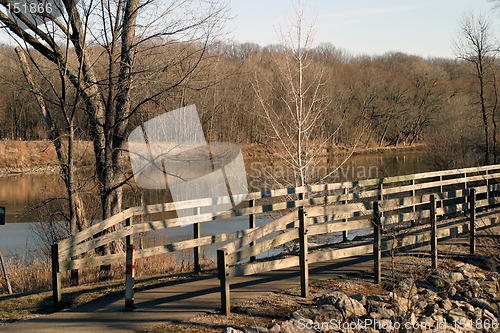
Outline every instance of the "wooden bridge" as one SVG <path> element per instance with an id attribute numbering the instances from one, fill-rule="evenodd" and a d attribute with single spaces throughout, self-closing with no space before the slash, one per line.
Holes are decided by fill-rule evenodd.
<path id="1" fill-rule="evenodd" d="M 194 251 L 194 272 L 200 272 L 201 246 L 220 243 L 222 247 L 217 250 L 217 263 L 221 289 L 221 310 L 227 316 L 230 312 L 230 278 L 238 276 L 248 275 L 300 265 L 302 297 L 308 297 L 308 264 L 365 254 L 374 254 L 374 282 L 379 283 L 381 278 L 380 261 L 382 251 L 430 242 L 433 268 L 437 268 L 438 239 L 469 232 L 471 253 L 475 252 L 475 229 L 491 227 L 480 223 L 476 217 L 500 202 L 500 165 L 487 166 L 330 184 L 325 184 L 250 193 L 236 208 L 214 217 L 212 213 L 220 205 L 228 203 L 229 198 L 209 198 L 178 203 L 168 203 L 130 208 L 52 246 L 53 297 L 54 305 L 59 307 L 61 300 L 61 272 L 114 263 L 127 263 L 126 306 L 133 307 L 133 267 L 136 259 L 190 249 Z M 133 234 L 180 226 L 187 220 L 193 223 L 193 239 L 137 250 L 133 246 Z M 248 216 L 249 228 L 242 230 L 201 237 L 200 229 L 203 222 L 214 220 L 227 220 L 237 216 Z M 337 233 L 343 232 L 344 246 L 335 248 L 330 247 L 309 251 L 308 236 Z M 86 256 L 100 246 L 124 238 L 128 250 L 124 253 L 101 256 Z M 256 260 L 256 256 L 291 241 L 298 241 L 299 246 L 297 251 L 275 257 Z M 347 232 L 358 229 L 373 230 L 373 238 L 361 244 L 347 241 Z M 270 213 L 279 217 L 259 227 L 255 225 L 256 215 Z M 174 217 L 176 208 L 192 212 L 188 217 Z M 114 226 L 120 226 L 117 230 L 107 233 L 102 232 Z M 137 223 L 137 217 L 143 217 L 145 222 Z M 454 218 L 464 214 L 467 220 Z"/>

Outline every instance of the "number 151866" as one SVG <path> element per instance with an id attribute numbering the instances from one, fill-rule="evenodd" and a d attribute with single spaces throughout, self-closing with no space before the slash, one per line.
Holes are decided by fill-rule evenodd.
<path id="1" fill-rule="evenodd" d="M 23 13 L 28 14 L 26 13 L 35 14 L 42 14 L 46 13 L 48 14 L 52 13 L 52 7 L 51 3 L 38 3 L 34 2 L 30 3 L 23 3 L 16 2 L 12 3 L 8 3 L 7 7 L 10 12 L 17 14 L 22 12 Z"/>

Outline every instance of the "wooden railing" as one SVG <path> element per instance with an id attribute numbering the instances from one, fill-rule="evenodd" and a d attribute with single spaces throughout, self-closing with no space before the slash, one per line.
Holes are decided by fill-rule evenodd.
<path id="1" fill-rule="evenodd" d="M 465 176 L 442 180 L 443 174 L 450 178 L 459 174 L 457 170 L 390 178 L 396 182 L 412 180 L 409 185 L 398 185 L 387 188 L 380 186 L 378 191 L 366 191 L 361 197 L 371 196 L 372 200 L 340 205 L 332 205 L 301 207 L 275 221 L 253 230 L 244 237 L 230 242 L 218 250 L 218 267 L 221 290 L 221 307 L 223 314 L 230 315 L 230 303 L 229 282 L 231 278 L 298 266 L 300 267 L 301 295 L 308 298 L 308 265 L 313 263 L 369 254 L 373 254 L 374 270 L 374 283 L 381 283 L 381 252 L 431 242 L 431 266 L 437 270 L 437 240 L 460 234 L 469 233 L 471 254 L 475 251 L 476 212 L 500 203 L 500 197 L 495 197 L 500 190 L 498 166 L 489 167 L 461 170 Z M 310 252 L 308 245 L 308 236 L 354 230 L 369 229 L 373 232 L 373 239 L 356 245 L 324 249 Z M 248 257 L 257 255 L 275 247 L 298 239 L 299 247 L 298 252 L 272 259 L 254 263 L 245 261 Z M 272 238 L 265 237 L 275 231 L 284 232 Z M 388 185 L 387 178 L 378 180 L 380 185 Z M 414 184 L 414 179 L 426 179 L 430 181 Z M 437 175 L 441 178 L 438 182 L 429 179 Z M 362 183 L 373 184 L 377 181 L 369 180 Z M 469 172 L 479 173 L 469 177 L 466 176 Z M 396 195 L 400 197 L 388 199 L 383 198 Z M 457 218 L 458 213 L 464 213 L 461 218 Z M 481 228 L 491 227 L 482 223 Z M 419 193 L 424 190 L 428 193 Z"/>
<path id="2" fill-rule="evenodd" d="M 440 215 L 466 210 L 469 202 L 465 198 L 473 187 L 479 195 L 476 204 L 480 207 L 497 203 L 496 193 L 500 176 L 500 165 L 451 170 L 340 183 L 326 184 L 249 193 L 235 209 L 224 212 L 214 217 L 212 213 L 218 206 L 229 203 L 229 198 L 209 198 L 173 203 L 168 203 L 128 208 L 120 213 L 94 225 L 52 246 L 52 260 L 54 305 L 59 306 L 61 299 L 61 272 L 114 263 L 125 263 L 126 253 L 97 256 L 86 256 L 97 248 L 123 238 L 128 245 L 132 244 L 134 234 L 179 226 L 188 222 L 193 224 L 193 239 L 143 249 L 135 250 L 133 260 L 181 250 L 194 249 L 194 270 L 199 272 L 200 264 L 199 250 L 201 246 L 230 241 L 217 254 L 221 283 L 225 284 L 231 277 L 298 265 L 305 266 L 309 263 L 364 253 L 373 245 L 368 245 L 347 249 L 339 249 L 325 253 L 303 253 L 298 256 L 263 262 L 255 262 L 256 255 L 298 238 L 303 248 L 307 248 L 307 235 L 341 232 L 373 227 L 374 212 L 372 206 L 375 201 L 380 202 L 380 224 L 385 228 L 400 227 L 406 223 L 413 224 L 431 218 L 429 201 L 432 194 L 436 195 L 439 205 L 435 214 Z M 249 216 L 249 229 L 201 237 L 199 230 L 202 222 L 232 218 L 236 216 Z M 255 215 L 265 213 L 281 216 L 259 228 L 255 228 Z M 260 241 L 274 231 L 286 231 L 270 240 Z M 176 209 L 185 210 L 190 215 L 180 218 L 174 217 Z M 146 222 L 135 224 L 135 218 L 143 216 Z M 116 228 L 113 232 L 104 233 L 111 228 Z M 245 259 L 250 259 L 249 263 L 240 263 Z"/>

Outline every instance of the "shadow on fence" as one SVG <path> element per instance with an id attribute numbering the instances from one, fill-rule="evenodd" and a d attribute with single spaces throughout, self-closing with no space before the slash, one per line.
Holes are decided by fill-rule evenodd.
<path id="1" fill-rule="evenodd" d="M 224 314 L 230 314 L 230 278 L 296 266 L 300 266 L 301 295 L 308 298 L 308 264 L 373 253 L 375 283 L 379 283 L 381 278 L 380 267 L 380 252 L 430 241 L 432 266 L 437 267 L 437 240 L 459 233 L 469 232 L 471 254 L 475 251 L 476 212 L 500 203 L 499 193 L 500 165 L 442 171 L 341 183 L 315 185 L 302 187 L 250 193 L 235 209 L 224 212 L 214 217 L 212 213 L 231 199 L 226 197 L 201 199 L 181 202 L 132 207 L 52 246 L 53 298 L 55 307 L 60 306 L 61 298 L 61 285 L 60 276 L 62 272 L 119 262 L 126 263 L 126 308 L 133 309 L 133 289 L 134 263 L 136 259 L 193 248 L 194 272 L 200 272 L 200 248 L 205 245 L 229 242 L 217 251 L 217 262 L 221 287 L 221 307 Z M 193 224 L 193 239 L 142 249 L 134 249 L 133 234 L 180 226 L 187 223 Z M 345 242 L 349 231 L 371 228 L 374 236 L 372 243 L 311 252 L 308 246 L 308 236 L 337 233 L 342 233 Z M 249 229 L 201 237 L 201 222 L 229 219 L 238 216 L 249 216 Z M 297 254 L 277 259 L 256 261 L 257 255 L 297 240 L 300 248 Z M 127 252 L 95 257 L 86 256 L 100 246 L 125 238 Z M 280 214 L 278 218 L 257 228 L 255 222 L 257 214 L 272 213 Z M 468 221 L 451 222 L 446 219 L 464 212 L 470 216 Z M 172 217 L 176 208 L 190 211 L 191 215 L 180 218 Z M 385 237 L 389 232 L 407 230 L 403 237 L 392 239 Z M 118 230 L 105 234 L 101 232 L 115 226 L 120 226 Z M 146 222 L 134 223 L 137 217 L 143 217 Z"/>

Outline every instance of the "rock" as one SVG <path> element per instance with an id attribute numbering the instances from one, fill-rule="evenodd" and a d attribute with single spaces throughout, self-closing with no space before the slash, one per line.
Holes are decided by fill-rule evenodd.
<path id="1" fill-rule="evenodd" d="M 417 294 L 418 290 L 415 281 L 411 278 L 405 278 L 398 283 L 396 290 L 397 294 L 405 298 L 410 298 Z"/>
<path id="2" fill-rule="evenodd" d="M 256 326 L 255 329 L 260 333 L 269 333 L 269 329 L 265 327 L 260 326 Z"/>
<path id="3" fill-rule="evenodd" d="M 426 327 L 429 329 L 433 328 L 435 324 L 435 320 L 430 317 L 423 317 L 418 321 L 421 323 L 423 323 L 428 326 Z"/>
<path id="4" fill-rule="evenodd" d="M 473 295 L 472 292 L 468 291 L 464 291 L 466 292 L 462 293 L 463 297 L 464 297 L 465 301 L 472 299 Z"/>
<path id="5" fill-rule="evenodd" d="M 468 311 L 472 313 L 473 313 L 475 309 L 474 308 L 472 305 L 466 302 L 464 302 L 464 303 L 461 307 L 462 310 L 464 311 Z"/>
<path id="6" fill-rule="evenodd" d="M 427 282 L 431 285 L 439 289 L 446 289 L 450 287 L 452 283 L 451 280 L 448 279 L 443 277 L 434 275 L 430 275 L 427 279 Z"/>
<path id="7" fill-rule="evenodd" d="M 370 310 L 371 311 L 375 311 L 379 308 L 385 308 L 390 307 L 390 304 L 373 300 L 367 300 L 366 309 Z"/>
<path id="8" fill-rule="evenodd" d="M 292 319 L 285 321 L 280 324 L 281 330 L 282 333 L 314 333 L 315 331 L 312 327 L 314 326 L 314 322 L 311 320 L 303 320 Z"/>
<path id="9" fill-rule="evenodd" d="M 222 330 L 222 333 L 245 333 L 242 331 L 231 327 L 227 327 Z"/>
<path id="10" fill-rule="evenodd" d="M 414 333 L 423 331 L 420 329 L 420 325 L 417 324 L 417 319 L 414 313 L 408 313 L 402 321 L 398 321 L 402 324 L 400 329 L 396 331 L 403 332 L 412 332 Z"/>
<path id="11" fill-rule="evenodd" d="M 486 277 L 483 273 L 479 272 L 477 272 L 477 268 L 476 267 L 469 264 L 464 264 L 466 265 L 461 266 L 457 271 L 463 274 L 464 277 L 468 278 L 472 278 L 485 280 L 487 278 Z"/>
<path id="12" fill-rule="evenodd" d="M 484 310 L 488 310 L 490 312 L 496 312 L 492 307 L 490 303 L 487 300 L 479 298 L 475 298 L 471 303 L 473 306 L 478 307 Z"/>
<path id="13" fill-rule="evenodd" d="M 364 306 L 366 306 L 366 297 L 363 295 L 359 293 L 358 294 L 352 295 L 350 297 L 356 300 L 362 304 Z"/>
<path id="14" fill-rule="evenodd" d="M 329 294 L 323 295 L 315 299 L 315 301 L 318 306 L 325 305 L 333 305 L 348 318 L 353 316 L 360 317 L 367 314 L 365 307 L 361 303 L 354 299 L 349 297 L 343 292 L 334 292 Z"/>
<path id="15" fill-rule="evenodd" d="M 462 273 L 458 272 L 453 272 L 449 273 L 449 278 L 451 279 L 452 283 L 456 283 L 464 279 L 464 277 Z"/>
<path id="16" fill-rule="evenodd" d="M 455 310 L 450 311 L 446 314 L 446 318 L 447 322 L 452 323 L 457 323 L 465 321 L 467 321 L 467 317 L 463 311 L 458 309 L 453 309 Z"/>
<path id="17" fill-rule="evenodd" d="M 440 308 L 441 308 L 446 311 L 448 311 L 452 309 L 454 307 L 449 299 L 444 299 L 443 301 L 439 302 Z"/>
<path id="18" fill-rule="evenodd" d="M 438 313 L 439 307 L 439 305 L 435 303 L 431 303 L 430 305 L 429 303 L 425 310 L 424 314 L 427 316 L 432 316 Z"/>
<path id="19" fill-rule="evenodd" d="M 382 318 L 387 319 L 391 319 L 395 317 L 395 314 L 393 310 L 391 309 L 379 308 L 377 312 L 380 316 Z"/>
<path id="20" fill-rule="evenodd" d="M 364 331 L 364 332 L 369 333 L 379 333 L 380 331 L 375 329 L 371 327 L 366 327 Z"/>
<path id="21" fill-rule="evenodd" d="M 370 295 L 366 297 L 367 301 L 367 302 L 372 301 L 379 302 L 391 304 L 393 300 L 393 293 L 385 293 L 387 294 L 379 295 Z"/>
<path id="22" fill-rule="evenodd" d="M 414 307 L 413 311 L 417 314 L 421 314 L 425 311 L 428 304 L 425 300 L 421 300 L 423 301 L 418 301 L 413 304 L 415 304 Z"/>
<path id="23" fill-rule="evenodd" d="M 424 282 L 419 284 L 421 289 L 420 288 L 422 294 L 427 297 L 435 297 L 437 293 L 437 289 L 435 287 Z"/>
<path id="24" fill-rule="evenodd" d="M 333 320 L 339 320 L 343 319 L 343 315 L 335 306 L 331 305 L 323 305 L 317 308 L 317 318 L 316 316 L 317 321 L 325 322 Z"/>
<path id="25" fill-rule="evenodd" d="M 412 302 L 408 299 L 403 297 L 399 297 L 395 299 L 395 306 L 402 311 L 405 312 L 409 311 L 412 307 Z"/>
<path id="26" fill-rule="evenodd" d="M 459 272 L 450 272 L 443 270 L 435 270 L 427 279 L 427 283 L 439 289 L 447 289 L 451 287 L 456 283 L 463 280 L 464 278 L 463 274 Z"/>
<path id="27" fill-rule="evenodd" d="M 382 328 L 382 331 L 385 332 L 394 332 L 394 322 L 391 320 L 387 319 L 383 319 L 378 321 L 377 326 L 378 327 Z"/>
<path id="28" fill-rule="evenodd" d="M 434 320 L 435 325 L 434 327 L 441 325 L 446 322 L 445 318 L 441 315 L 437 314 L 433 316 L 432 317 L 433 321 Z"/>
<path id="29" fill-rule="evenodd" d="M 495 288 L 491 287 L 488 287 L 483 289 L 486 296 L 487 295 L 489 298 L 494 299 L 496 297 L 497 293 Z"/>
<path id="30" fill-rule="evenodd" d="M 469 278 L 464 280 L 463 284 L 468 287 L 469 290 L 476 290 L 481 288 L 481 287 L 478 281 L 472 278 Z"/>
<path id="31" fill-rule="evenodd" d="M 267 328 L 261 328 L 247 327 L 243 327 L 242 331 L 245 333 L 261 333 L 268 332 Z"/>
<path id="32" fill-rule="evenodd" d="M 483 309 L 483 319 L 487 319 L 492 321 L 496 320 L 495 315 L 488 310 L 487 309 Z"/>
<path id="33" fill-rule="evenodd" d="M 474 319 L 482 319 L 483 315 L 483 310 L 479 308 L 475 308 L 474 311 L 473 315 Z"/>
<path id="34" fill-rule="evenodd" d="M 300 308 L 292 313 L 292 317 L 296 319 L 309 319 L 314 320 L 318 315 L 318 311 L 317 309 L 309 308 Z"/>
<path id="35" fill-rule="evenodd" d="M 268 326 L 268 331 L 273 333 L 277 333 L 281 332 L 281 325 L 277 323 L 273 323 Z"/>

